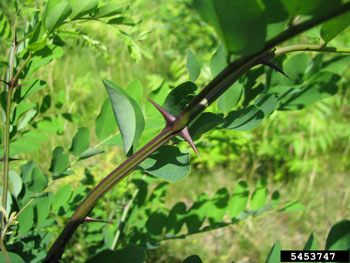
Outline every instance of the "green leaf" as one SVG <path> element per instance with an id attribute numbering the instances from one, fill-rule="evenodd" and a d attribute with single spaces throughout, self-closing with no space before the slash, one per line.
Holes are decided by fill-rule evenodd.
<path id="1" fill-rule="evenodd" d="M 305 207 L 298 201 L 293 201 L 295 202 L 290 202 L 285 205 L 285 206 L 278 211 L 282 212 L 297 212 L 305 210 Z"/>
<path id="2" fill-rule="evenodd" d="M 69 185 L 65 185 L 61 187 L 54 196 L 52 203 L 52 208 L 53 212 L 57 214 L 58 213 L 60 208 L 66 206 L 70 200 L 72 196 L 73 190 L 72 192 L 72 187 Z"/>
<path id="3" fill-rule="evenodd" d="M 229 196 L 230 196 L 228 190 L 225 188 L 220 188 L 215 194 L 211 200 L 208 212 L 208 218 L 211 225 L 213 225 L 216 223 L 221 223 L 227 211 Z"/>
<path id="4" fill-rule="evenodd" d="M 210 62 L 210 66 L 212 77 L 214 77 L 218 75 L 228 64 L 227 62 L 228 60 L 228 55 L 224 45 L 222 44 L 221 43 L 217 50 L 212 57 Z"/>
<path id="5" fill-rule="evenodd" d="M 304 248 L 305 251 L 314 250 L 318 250 L 318 245 L 316 240 L 313 235 L 314 234 L 311 234 Z"/>
<path id="6" fill-rule="evenodd" d="M 45 35 L 46 37 L 46 32 L 44 24 L 41 20 L 36 26 L 28 42 L 28 49 L 32 51 L 33 52 L 38 51 L 45 47 L 47 41 L 46 40 Z"/>
<path id="7" fill-rule="evenodd" d="M 298 0 L 281 0 L 281 1 L 290 14 L 290 15 L 294 16 L 299 15 L 317 15 L 326 14 L 332 11 L 340 5 L 341 1 L 339 0 L 334 0 L 330 1 L 326 0 L 314 0 L 310 1 Z"/>
<path id="8" fill-rule="evenodd" d="M 214 128 L 220 124 L 224 122 L 224 121 L 221 115 L 216 114 L 209 112 L 204 112 L 192 122 L 191 123 L 189 127 L 189 133 L 190 133 L 193 140 L 194 140 L 198 139 L 201 135 Z"/>
<path id="9" fill-rule="evenodd" d="M 285 8 L 282 4 L 280 0 L 263 0 L 265 7 L 266 16 L 268 25 L 267 26 L 267 40 L 269 40 L 277 35 L 282 32 L 285 28 L 289 15 Z"/>
<path id="10" fill-rule="evenodd" d="M 11 170 L 10 172 L 9 170 L 9 178 L 11 182 L 12 186 L 12 192 L 15 197 L 18 197 L 23 187 L 22 179 L 21 178 L 16 172 Z"/>
<path id="11" fill-rule="evenodd" d="M 50 213 L 50 209 L 51 203 L 50 199 L 47 195 L 46 197 L 42 197 L 36 200 L 35 206 L 36 205 L 37 223 L 42 222 L 46 219 L 47 219 Z"/>
<path id="12" fill-rule="evenodd" d="M 138 104 L 140 106 L 142 105 L 143 95 L 143 90 L 142 83 L 138 80 L 133 80 L 127 85 L 126 90 L 126 91 Z"/>
<path id="13" fill-rule="evenodd" d="M 188 48 L 187 57 L 187 71 L 189 72 L 191 81 L 195 82 L 200 74 L 201 69 L 201 65 L 198 59 L 193 52 L 189 49 Z"/>
<path id="14" fill-rule="evenodd" d="M 20 236 L 26 233 L 31 230 L 34 224 L 34 208 L 33 204 L 32 204 L 28 206 L 18 215 L 17 219 L 19 223 L 18 236 Z"/>
<path id="15" fill-rule="evenodd" d="M 103 153 L 105 151 L 95 148 L 91 148 L 86 150 L 79 156 L 79 158 L 80 160 L 89 158 L 96 155 Z"/>
<path id="16" fill-rule="evenodd" d="M 119 16 L 121 17 L 114 18 L 108 21 L 107 23 L 110 24 L 121 25 L 132 26 L 136 25 L 135 21 L 130 17 Z"/>
<path id="17" fill-rule="evenodd" d="M 226 47 L 228 51 L 242 55 L 248 55 L 257 52 L 263 48 L 265 44 L 266 32 L 266 25 L 267 23 L 263 5 L 260 1 L 254 0 L 234 0 L 236 1 L 226 0 L 219 1 L 213 0 L 194 0 L 194 6 L 204 20 L 213 26 L 217 34 Z"/>
<path id="18" fill-rule="evenodd" d="M 261 123 L 264 118 L 264 112 L 255 106 L 253 105 L 252 105 L 248 107 L 237 111 L 231 111 L 227 116 L 225 119 L 225 124 L 222 126 L 225 128 L 238 131 L 247 131 L 252 129 L 256 127 Z"/>
<path id="19" fill-rule="evenodd" d="M 243 93 L 243 84 L 237 81 L 220 96 L 218 102 L 218 108 L 226 114 L 227 112 L 237 105 Z"/>
<path id="20" fill-rule="evenodd" d="M 116 120 L 113 113 L 113 109 L 110 100 L 107 98 L 104 102 L 101 108 L 101 110 L 95 122 L 95 128 L 97 137 L 101 140 L 105 139 L 113 133 L 115 132 L 117 125 Z"/>
<path id="21" fill-rule="evenodd" d="M 166 233 L 169 235 L 174 235 L 178 234 L 181 230 L 182 227 L 185 222 L 186 214 L 186 205 L 182 202 L 177 202 L 173 207 L 169 213 L 167 220 L 166 227 Z"/>
<path id="22" fill-rule="evenodd" d="M 11 263 L 26 263 L 20 256 L 12 252 L 7 252 L 8 256 L 9 256 L 10 260 Z M 4 253 L 0 253 L 0 263 L 7 263 L 7 261 L 3 254 Z"/>
<path id="23" fill-rule="evenodd" d="M 12 40 L 12 35 L 11 26 L 3 12 L 1 12 L 0 15 L 0 38 L 4 39 L 5 40 Z"/>
<path id="24" fill-rule="evenodd" d="M 245 210 L 248 202 L 249 195 L 249 191 L 248 184 L 244 181 L 240 181 L 235 187 L 234 192 L 228 206 L 228 210 L 231 218 L 233 219 L 237 217 L 241 212 Z"/>
<path id="25" fill-rule="evenodd" d="M 118 124 L 119 129 L 122 135 L 125 153 L 128 153 L 131 149 L 133 153 L 136 150 L 137 146 L 144 128 L 145 123 L 143 115 L 141 110 L 136 101 L 131 97 L 127 93 L 127 92 L 117 85 L 110 81 L 104 80 L 104 84 L 107 90 L 112 106 L 114 114 Z"/>
<path id="26" fill-rule="evenodd" d="M 54 174 L 58 174 L 63 172 L 68 168 L 69 162 L 69 158 L 68 154 L 64 154 L 64 148 L 60 146 L 59 146 L 55 148 L 52 154 L 51 167 L 50 165 L 49 171 L 53 173 Z"/>
<path id="27" fill-rule="evenodd" d="M 22 102 L 16 106 L 13 114 L 11 124 L 15 126 L 17 126 L 18 121 L 20 117 L 24 115 L 24 114 L 37 106 L 37 105 L 33 103 L 29 103 L 22 101 L 24 102 Z"/>
<path id="28" fill-rule="evenodd" d="M 71 0 L 70 3 L 72 10 L 72 12 L 70 16 L 72 20 L 78 19 L 79 18 L 96 10 L 99 2 L 99 0 L 83 0 L 85 1 L 77 0 Z"/>
<path id="29" fill-rule="evenodd" d="M 337 56 L 333 58 L 330 60 L 324 62 L 322 66 L 322 71 L 333 72 L 331 73 L 339 74 L 345 70 L 343 69 L 346 69 L 350 62 L 350 56 L 348 55 L 345 55 L 341 56 Z"/>
<path id="30" fill-rule="evenodd" d="M 28 81 L 24 81 L 22 84 L 22 86 L 17 88 L 15 92 L 14 99 L 15 99 L 17 103 L 19 103 L 23 100 L 27 98 L 31 95 L 40 90 L 46 85 L 46 82 L 42 80 L 35 79 L 35 80 Z"/>
<path id="31" fill-rule="evenodd" d="M 188 230 L 189 233 L 193 233 L 198 232 L 198 231 L 202 225 L 207 216 L 208 210 L 210 206 L 210 202 L 209 198 L 207 194 L 203 193 L 203 194 L 198 195 L 196 200 L 193 204 L 191 208 L 189 209 L 188 214 L 186 218 L 186 223 Z"/>
<path id="32" fill-rule="evenodd" d="M 103 143 L 102 146 L 123 146 L 123 142 L 120 134 L 119 134 L 112 136 L 112 137 Z"/>
<path id="33" fill-rule="evenodd" d="M 189 157 L 189 153 L 182 153 L 177 147 L 168 145 L 162 146 L 155 152 L 141 163 L 140 167 L 145 170 L 150 174 L 168 181 L 178 181 L 182 179 L 188 175 L 190 171 Z"/>
<path id="34" fill-rule="evenodd" d="M 58 2 L 54 0 L 49 0 L 47 6 L 48 7 L 46 12 L 45 23 L 46 30 L 50 32 L 52 31 L 58 27 L 63 23 L 66 18 L 68 18 L 72 11 L 72 9 L 69 3 L 64 2 L 56 4 L 52 6 L 49 3 L 52 2 Z"/>
<path id="35" fill-rule="evenodd" d="M 278 241 L 276 241 L 272 248 L 266 261 L 266 263 L 280 263 L 280 251 L 283 249 Z"/>
<path id="36" fill-rule="evenodd" d="M 252 210 L 258 210 L 264 206 L 266 202 L 268 193 L 267 184 L 267 179 L 265 175 L 258 180 L 255 191 L 254 191 L 250 202 L 250 206 Z"/>
<path id="37" fill-rule="evenodd" d="M 80 155 L 88 149 L 90 144 L 90 138 L 89 131 L 86 127 L 82 127 L 78 129 L 78 131 L 73 138 L 71 147 L 69 150 L 76 158 L 80 157 Z"/>
<path id="38" fill-rule="evenodd" d="M 269 116 L 276 108 L 279 102 L 278 97 L 276 94 L 261 94 L 260 96 L 255 103 L 256 106 L 263 111 L 265 116 Z"/>
<path id="39" fill-rule="evenodd" d="M 297 83 L 295 84 L 301 83 L 306 70 L 308 68 L 310 59 L 308 55 L 305 53 L 301 53 L 290 57 L 284 62 L 283 67 L 284 72 L 289 76 L 290 80 L 286 78 L 286 77 L 282 75 L 282 83 L 288 84 Z"/>
<path id="40" fill-rule="evenodd" d="M 99 18 L 108 17 L 120 14 L 123 12 L 124 8 L 124 7 L 118 4 L 109 4 L 102 6 L 97 9 L 96 10 L 94 16 L 93 14 L 93 18 Z"/>
<path id="41" fill-rule="evenodd" d="M 27 189 L 32 192 L 35 193 L 39 193 L 41 192 L 47 187 L 48 183 L 47 177 L 42 172 L 39 168 L 40 167 L 34 167 L 32 171 L 30 183 L 28 184 L 26 184 Z"/>
<path id="42" fill-rule="evenodd" d="M 333 225 L 328 235 L 326 242 L 326 250 L 350 250 L 350 221 L 348 220 L 342 220 Z"/>
<path id="43" fill-rule="evenodd" d="M 194 96 L 196 89 L 197 91 L 197 86 L 192 82 L 188 81 L 181 84 L 172 90 L 168 95 L 164 103 L 164 109 L 175 116 L 178 116 L 185 107 L 192 99 Z"/>
<path id="44" fill-rule="evenodd" d="M 117 258 L 118 259 L 118 263 L 144 263 L 146 259 L 146 253 L 143 248 L 135 246 L 128 246 L 124 248 L 116 251 L 108 249 L 103 250 L 97 254 L 87 260 L 86 263 L 95 263 L 99 262 L 108 263 L 115 263 Z"/>
<path id="45" fill-rule="evenodd" d="M 182 262 L 185 263 L 202 263 L 202 261 L 199 256 L 195 255 L 192 255 L 188 257 Z"/>
<path id="46" fill-rule="evenodd" d="M 146 225 L 147 232 L 153 236 L 154 237 L 159 237 L 162 233 L 165 226 L 167 222 L 167 216 L 165 212 L 161 209 L 157 209 L 157 211 L 153 212 L 148 218 Z"/>

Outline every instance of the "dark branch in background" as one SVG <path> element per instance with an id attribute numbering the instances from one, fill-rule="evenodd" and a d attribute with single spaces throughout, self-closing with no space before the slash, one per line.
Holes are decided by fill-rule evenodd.
<path id="1" fill-rule="evenodd" d="M 295 26 L 291 27 L 279 35 L 267 42 L 263 50 L 255 54 L 241 58 L 229 65 L 204 88 L 189 104 L 178 117 L 173 116 L 156 106 L 161 111 L 163 116 L 166 120 L 166 127 L 152 140 L 114 170 L 94 188 L 77 209 L 60 235 L 56 240 L 45 258 L 44 262 L 57 263 L 61 257 L 67 243 L 79 225 L 81 224 L 100 198 L 124 178 L 138 165 L 152 153 L 176 135 L 184 136 L 185 131 L 189 123 L 222 94 L 236 81 L 253 66 L 259 61 L 258 59 L 263 57 L 277 45 L 319 24 L 346 12 L 350 9 L 350 4 L 348 3 L 343 5 L 338 9 L 329 14 L 314 18 Z M 191 140 L 185 138 L 191 145 Z"/>

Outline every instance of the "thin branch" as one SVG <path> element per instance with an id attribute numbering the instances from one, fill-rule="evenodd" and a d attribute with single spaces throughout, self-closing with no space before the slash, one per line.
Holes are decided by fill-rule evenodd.
<path id="1" fill-rule="evenodd" d="M 325 47 L 321 45 L 292 45 L 294 46 L 289 46 L 276 49 L 276 51 L 274 53 L 275 57 L 279 56 L 286 53 L 291 52 L 303 51 L 318 52 L 337 53 L 350 53 L 350 48 L 344 47 L 336 48 L 338 47 Z"/>

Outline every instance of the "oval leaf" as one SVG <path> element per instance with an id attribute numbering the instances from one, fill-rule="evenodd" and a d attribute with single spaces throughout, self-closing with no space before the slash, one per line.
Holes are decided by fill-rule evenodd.
<path id="1" fill-rule="evenodd" d="M 261 123 L 264 118 L 264 112 L 256 107 L 256 106 L 253 105 L 243 109 L 237 111 L 233 111 L 229 113 L 225 120 L 224 128 L 230 129 L 238 131 L 246 131 L 252 129 L 256 127 Z"/>
<path id="2" fill-rule="evenodd" d="M 137 147 L 139 141 L 145 125 L 144 117 L 140 108 L 134 99 L 127 94 L 127 92 L 117 85 L 110 81 L 104 80 L 104 84 L 106 88 L 112 105 L 113 111 L 119 127 L 122 136 L 124 147 L 125 153 L 128 153 L 130 150 L 135 151 Z"/>
<path id="3" fill-rule="evenodd" d="M 60 146 L 59 146 L 55 148 L 52 154 L 51 166 L 50 167 L 49 171 L 53 173 L 54 174 L 58 174 L 64 172 L 67 168 L 69 164 L 69 158 L 68 154 L 64 154 L 64 148 Z"/>
<path id="4" fill-rule="evenodd" d="M 251 209 L 256 210 L 258 210 L 265 205 L 267 198 L 268 193 L 266 177 L 264 175 L 257 183 L 256 188 L 252 196 L 250 204 Z"/>
<path id="5" fill-rule="evenodd" d="M 191 81 L 195 82 L 200 74 L 201 69 L 201 65 L 198 59 L 193 52 L 189 49 L 187 53 L 187 69 L 190 75 L 190 77 Z"/>
<path id="6" fill-rule="evenodd" d="M 231 218 L 233 219 L 237 217 L 241 212 L 245 210 L 248 202 L 249 195 L 249 191 L 248 184 L 244 181 L 240 181 L 235 187 L 234 192 L 228 206 L 229 213 Z"/>
<path id="7" fill-rule="evenodd" d="M 72 9 L 72 11 L 71 16 L 72 20 L 77 19 L 93 11 L 97 8 L 99 1 L 100 0 L 83 0 L 85 1 L 78 0 L 77 0 L 70 1 L 70 2 Z"/>
<path id="8" fill-rule="evenodd" d="M 267 23 L 263 6 L 260 1 L 254 0 L 219 0 L 194 0 L 194 6 L 204 20 L 213 26 L 217 34 L 224 44 L 228 51 L 242 55 L 248 55 L 256 52 L 262 49 L 265 45 L 266 31 L 266 25 Z"/>
<path id="9" fill-rule="evenodd" d="M 72 10 L 71 6 L 67 3 L 65 1 L 54 6 L 49 9 L 47 9 L 47 11 L 45 19 L 45 24 L 46 30 L 50 32 L 52 31 L 61 25 L 67 17 L 71 14 Z M 49 2 L 48 5 L 49 7 Z"/>
<path id="10" fill-rule="evenodd" d="M 76 157 L 78 158 L 84 152 L 89 148 L 90 142 L 90 138 L 89 131 L 87 128 L 83 127 L 81 127 L 73 138 L 71 147 L 69 151 Z"/>
<path id="11" fill-rule="evenodd" d="M 96 119 L 95 124 L 95 128 L 97 137 L 101 140 L 105 139 L 113 133 L 115 132 L 117 125 L 116 120 L 114 116 L 113 109 L 110 100 L 107 98 L 102 105 L 100 113 Z"/>
<path id="12" fill-rule="evenodd" d="M 350 250 L 350 221 L 348 220 L 343 220 L 333 225 L 328 235 L 326 242 L 326 249 L 329 250 Z"/>

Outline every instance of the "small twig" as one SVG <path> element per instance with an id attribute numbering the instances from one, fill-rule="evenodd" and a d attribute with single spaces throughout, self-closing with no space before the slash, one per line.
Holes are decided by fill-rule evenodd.
<path id="1" fill-rule="evenodd" d="M 334 47 L 325 47 L 321 45 L 292 45 L 294 46 L 290 46 L 277 49 L 274 53 L 275 57 L 279 56 L 286 53 L 291 52 L 303 51 L 318 52 L 337 53 L 350 53 L 350 48 L 342 47 L 338 48 Z"/>

